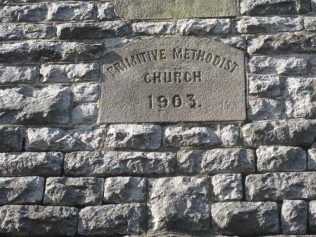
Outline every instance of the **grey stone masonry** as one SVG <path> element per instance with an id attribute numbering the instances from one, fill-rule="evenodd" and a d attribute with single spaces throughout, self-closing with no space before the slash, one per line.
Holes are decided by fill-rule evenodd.
<path id="1" fill-rule="evenodd" d="M 315 148 L 311 148 L 313 149 L 308 150 L 308 170 L 316 170 L 316 150 Z"/>
<path id="2" fill-rule="evenodd" d="M 22 141 L 23 137 L 22 132 L 23 132 L 21 128 L 20 127 L 16 127 L 0 126 L 0 150 L 1 152 L 5 152 L 16 151 L 14 152 L 22 151 Z"/>
<path id="3" fill-rule="evenodd" d="M 24 84 L 30 84 L 35 82 L 39 79 L 39 75 L 38 70 L 36 67 L 26 66 L 0 66 L 0 84 L 2 85 L 19 84 L 17 83 Z"/>
<path id="4" fill-rule="evenodd" d="M 309 226 L 310 230 L 312 233 L 316 233 L 316 201 L 314 200 L 313 200 L 309 202 L 309 217 L 308 215 L 309 222 Z"/>
<path id="5" fill-rule="evenodd" d="M 284 200 L 282 205 L 282 209 L 281 213 L 282 217 L 282 229 L 284 234 L 306 234 L 307 226 L 307 204 L 305 201 L 297 200 Z"/>
<path id="6" fill-rule="evenodd" d="M 227 201 L 242 200 L 243 196 L 243 191 L 242 176 L 239 174 L 217 174 L 219 175 L 212 176 L 212 185 L 213 189 L 214 199 L 216 202 Z"/>

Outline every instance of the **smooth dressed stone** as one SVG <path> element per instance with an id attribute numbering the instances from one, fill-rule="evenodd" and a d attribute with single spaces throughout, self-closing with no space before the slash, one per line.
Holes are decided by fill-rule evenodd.
<path id="1" fill-rule="evenodd" d="M 112 175 L 134 175 L 173 174 L 175 171 L 175 156 L 173 153 L 153 152 L 143 153 L 145 152 L 120 152 L 110 151 L 108 152 L 75 152 L 66 154 L 64 164 L 64 171 L 66 175 L 75 176 L 91 176 L 102 177 Z"/>
<path id="2" fill-rule="evenodd" d="M 182 20 L 177 21 L 177 32 L 181 34 L 182 35 L 204 35 L 225 34 L 229 34 L 231 31 L 231 23 L 230 19 L 186 19 Z"/>
<path id="3" fill-rule="evenodd" d="M 65 207 L 37 206 L 15 205 L 9 205 L 5 206 L 0 206 L 0 234 L 7 234 L 11 236 L 72 236 L 76 233 L 77 225 L 77 220 L 78 212 L 77 208 Z"/>
<path id="4" fill-rule="evenodd" d="M 261 146 L 256 150 L 257 160 L 257 167 L 259 172 L 282 171 L 305 171 L 307 168 L 307 157 L 306 153 L 303 149 L 298 147 L 280 146 Z"/>
<path id="5" fill-rule="evenodd" d="M 115 125 L 110 125 L 107 130 L 106 139 L 106 146 L 113 148 L 120 148 L 143 149 L 156 149 L 160 148 L 161 144 L 161 135 L 162 137 L 161 127 L 157 125 L 146 125 L 120 124 Z"/>
<path id="6" fill-rule="evenodd" d="M 98 148 L 101 142 L 102 137 L 104 128 L 100 127 L 87 126 L 84 126 L 69 130 L 57 128 L 31 128 L 27 129 L 26 134 L 27 137 L 26 142 L 26 151 L 66 151 L 89 150 L 94 150 Z"/>
<path id="7" fill-rule="evenodd" d="M 38 80 L 39 79 L 39 75 L 38 70 L 36 67 L 26 66 L 0 66 L 0 84 L 13 84 L 18 83 L 29 84 Z"/>
<path id="8" fill-rule="evenodd" d="M 0 126 L 0 151 L 3 152 L 18 152 L 22 150 L 22 141 L 23 137 L 22 130 L 20 127 L 16 127 Z"/>
<path id="9" fill-rule="evenodd" d="M 242 176 L 239 174 L 217 174 L 219 175 L 212 176 L 212 182 L 214 197 L 215 202 L 230 201 L 241 200 L 243 197 L 243 193 Z"/>
<path id="10" fill-rule="evenodd" d="M 71 105 L 70 102 L 70 89 L 71 88 L 51 85 L 42 89 L 35 89 L 28 87 L 5 89 L 0 90 L 0 97 L 3 98 L 0 102 L 0 123 L 32 124 L 64 124 L 69 122 L 69 110 Z"/>
<path id="11" fill-rule="evenodd" d="M 100 75 L 100 67 L 97 63 L 87 64 L 80 63 L 78 64 L 58 65 L 50 64 L 46 64 L 41 66 L 40 72 L 43 77 L 42 81 L 46 83 L 59 82 L 71 82 L 92 81 L 96 81 L 99 79 Z"/>
<path id="12" fill-rule="evenodd" d="M 87 207 L 82 209 L 79 214 L 78 233 L 82 235 L 98 235 L 113 236 L 140 235 L 145 232 L 145 219 L 146 215 L 145 210 L 145 205 L 139 204 L 117 204 L 115 205 L 110 205 L 91 207 Z"/>
<path id="13" fill-rule="evenodd" d="M 76 103 L 95 102 L 98 100 L 100 93 L 100 86 L 96 83 L 81 83 L 77 84 L 74 84 L 72 87 L 73 101 Z"/>
<path id="14" fill-rule="evenodd" d="M 247 200 L 256 201 L 267 201 L 271 200 L 276 201 L 281 201 L 284 199 L 313 199 L 316 194 L 316 173 L 312 172 L 281 172 L 279 173 L 255 174 L 248 175 L 245 182 L 246 184 L 246 196 Z"/>
<path id="15" fill-rule="evenodd" d="M 57 176 L 61 175 L 62 169 L 63 158 L 63 154 L 59 152 L 23 152 L 19 153 L 0 153 L 0 176 L 31 176 L 35 175 L 40 176 Z"/>
<path id="16" fill-rule="evenodd" d="M 297 234 L 301 235 L 306 234 L 307 226 L 307 204 L 305 201 L 297 200 L 284 200 L 282 206 L 281 215 L 282 225 L 282 229 L 284 234 Z"/>
<path id="17" fill-rule="evenodd" d="M 105 179 L 104 186 L 104 194 L 103 199 L 105 203 L 129 203 L 133 202 L 137 203 L 146 201 L 146 192 L 147 182 L 145 178 L 133 177 L 110 177 Z"/>
<path id="18" fill-rule="evenodd" d="M 33 5 L 28 5 L 6 6 L 2 6 L 0 9 L 0 21 L 3 22 L 37 22 L 44 21 L 47 11 L 45 4 L 31 4 Z"/>
<path id="19" fill-rule="evenodd" d="M 94 178 L 88 177 L 77 178 L 61 177 L 51 177 L 46 179 L 46 183 L 44 199 L 44 205 L 73 206 L 81 206 L 96 205 L 100 205 L 102 201 L 103 179 Z"/>
<path id="20" fill-rule="evenodd" d="M 279 227 L 278 208 L 277 203 L 271 202 L 226 202 L 222 203 L 218 203 L 212 204 L 211 210 L 211 214 L 213 219 L 213 225 L 221 234 L 232 235 L 254 235 L 279 234 Z"/>
<path id="21" fill-rule="evenodd" d="M 163 231 L 163 230 L 188 233 L 195 232 L 206 232 L 210 229 L 209 212 L 209 181 L 207 178 L 187 177 L 177 176 L 179 177 L 173 177 L 153 179 L 149 179 L 149 198 L 148 202 L 149 214 L 149 233 L 154 232 L 152 233 Z"/>
<path id="22" fill-rule="evenodd" d="M 281 95 L 281 81 L 279 77 L 278 76 L 264 75 L 248 75 L 249 87 L 249 95 L 255 96 L 272 98 L 276 98 Z"/>
<path id="23" fill-rule="evenodd" d="M 255 154 L 253 150 L 242 149 L 236 148 L 226 148 L 224 149 L 214 149 L 206 151 L 184 151 L 179 153 L 178 158 L 178 170 L 182 173 L 195 173 L 199 172 L 212 174 L 241 172 L 242 173 L 250 173 L 255 171 Z"/>
<path id="24" fill-rule="evenodd" d="M 93 19 L 94 8 L 94 4 L 93 3 L 85 2 L 70 2 L 72 3 L 66 2 L 54 2 L 49 4 L 48 8 L 47 19 L 53 21 L 61 21 L 78 20 L 76 21 L 85 20 L 89 20 Z"/>
<path id="25" fill-rule="evenodd" d="M 0 205 L 17 204 L 36 204 L 41 202 L 43 197 L 44 187 L 44 177 L 0 177 Z M 1 221 L 1 216 L 0 219 Z"/>
<path id="26" fill-rule="evenodd" d="M 164 129 L 164 135 L 163 140 L 164 146 L 170 147 L 191 146 L 213 146 L 220 143 L 219 137 L 214 128 L 208 127 L 191 127 L 173 126 L 169 126 Z"/>
<path id="27" fill-rule="evenodd" d="M 131 27 L 132 27 L 131 32 L 135 35 L 164 35 L 175 34 L 176 32 L 176 23 L 172 22 L 135 22 L 137 23 L 133 23 Z"/>

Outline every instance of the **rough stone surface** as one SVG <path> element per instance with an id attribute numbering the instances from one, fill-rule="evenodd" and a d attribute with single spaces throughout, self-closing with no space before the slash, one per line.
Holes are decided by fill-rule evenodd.
<path id="1" fill-rule="evenodd" d="M 243 197 L 243 193 L 242 176 L 239 174 L 217 174 L 219 175 L 212 176 L 212 182 L 214 197 L 215 202 L 230 201 L 241 200 Z"/>
<path id="2" fill-rule="evenodd" d="M 12 24 L 8 24 L 4 23 L 1 25 L 0 26 L 0 40 L 14 40 L 23 39 L 24 37 L 23 32 L 23 28 Z"/>
<path id="3" fill-rule="evenodd" d="M 0 90 L 0 106 L 1 108 L 0 123 L 32 124 L 46 124 L 50 123 L 55 124 L 64 124 L 69 122 L 70 96 L 70 90 L 68 87 L 52 86 L 41 89 L 34 89 L 30 87 L 26 87 Z"/>
<path id="4" fill-rule="evenodd" d="M 63 154 L 59 152 L 23 152 L 19 153 L 0 153 L 0 175 L 5 177 L 10 176 L 30 176 L 34 175 L 41 176 L 57 176 L 61 175 L 62 169 L 63 158 Z"/>
<path id="5" fill-rule="evenodd" d="M 248 76 L 249 86 L 249 94 L 253 96 L 265 97 L 270 98 L 275 98 L 279 96 L 281 96 L 281 81 L 279 77 L 278 76 L 266 75 L 250 75 Z"/>
<path id="6" fill-rule="evenodd" d="M 228 19 L 205 19 L 199 20 L 191 19 L 189 20 L 179 20 L 177 23 L 177 32 L 181 34 L 182 35 L 202 35 L 200 36 L 206 35 L 227 34 L 231 32 L 231 21 Z"/>
<path id="7" fill-rule="evenodd" d="M 175 34 L 176 30 L 176 24 L 173 22 L 136 22 L 138 23 L 133 23 L 131 27 L 132 27 L 132 33 L 136 35 L 164 35 Z"/>
<path id="8" fill-rule="evenodd" d="M 161 127 L 157 125 L 127 125 L 122 124 L 120 125 L 110 125 L 107 130 L 106 139 L 106 147 L 119 148 L 142 149 L 156 149 L 160 148 L 161 144 Z"/>
<path id="9" fill-rule="evenodd" d="M 46 15 L 47 11 L 45 4 L 33 4 L 35 5 L 15 6 L 5 6 L 1 7 L 0 12 L 0 21 L 3 22 L 39 22 L 44 20 Z"/>
<path id="10" fill-rule="evenodd" d="M 91 64 L 85 64 L 81 63 L 79 64 L 57 65 L 42 65 L 40 71 L 41 75 L 43 76 L 43 80 L 42 81 L 47 83 L 58 82 L 68 82 L 91 81 L 95 81 L 99 79 L 100 73 L 100 69 L 99 65 L 95 63 Z"/>
<path id="11" fill-rule="evenodd" d="M 314 172 L 310 173 L 300 172 L 290 172 L 284 173 L 280 172 L 280 173 L 254 174 L 252 174 L 246 177 L 246 192 L 247 200 L 257 201 L 272 200 L 279 201 L 285 199 L 309 199 L 313 198 L 316 194 L 316 175 Z"/>
<path id="12" fill-rule="evenodd" d="M 286 14 L 284 15 L 291 14 L 307 13 L 310 9 L 310 1 L 308 0 L 243 0 L 240 5 L 242 14 L 257 15 L 265 15 Z"/>
<path id="13" fill-rule="evenodd" d="M 93 11 L 94 5 L 93 3 L 85 2 L 75 2 L 71 3 L 61 2 L 55 2 L 57 3 L 52 3 L 50 4 L 48 9 L 47 18 L 48 20 L 57 21 L 78 20 L 78 21 L 83 20 L 89 20 L 93 18 Z"/>
<path id="14" fill-rule="evenodd" d="M 277 119 L 281 119 L 283 116 L 283 103 L 279 101 L 271 99 L 265 98 L 249 98 L 248 111 L 248 118 L 254 121 L 258 120 Z"/>
<path id="15" fill-rule="evenodd" d="M 129 203 L 134 202 L 132 203 L 145 202 L 146 200 L 146 196 L 147 180 L 143 178 L 135 177 L 110 177 L 105 179 L 104 186 L 104 192 L 103 199 L 105 203 Z"/>
<path id="16" fill-rule="evenodd" d="M 257 160 L 257 168 L 259 172 L 292 171 L 305 171 L 307 168 L 307 157 L 306 153 L 303 149 L 298 147 L 278 146 L 261 146 L 256 150 Z"/>
<path id="17" fill-rule="evenodd" d="M 97 3 L 97 10 L 98 8 L 97 15 L 97 19 L 102 20 L 110 20 L 115 17 L 114 7 L 113 3 L 109 2 L 99 2 L 101 3 Z"/>
<path id="18" fill-rule="evenodd" d="M 205 151 L 187 151 L 181 152 L 178 156 L 178 168 L 180 172 L 187 173 L 195 173 L 200 172 L 212 174 L 241 172 L 239 173 L 249 173 L 255 171 L 255 155 L 253 150 L 249 150 L 236 148 L 227 148 L 225 149 L 215 149 L 204 152 Z"/>
<path id="19" fill-rule="evenodd" d="M 316 232 L 316 200 L 315 202 L 314 200 L 309 202 L 309 226 L 310 232 L 311 230 L 313 234 L 314 233 Z"/>
<path id="20" fill-rule="evenodd" d="M 305 201 L 295 200 L 285 200 L 282 205 L 281 217 L 282 219 L 282 229 L 284 234 L 306 234 L 307 226 L 307 205 Z"/>
<path id="21" fill-rule="evenodd" d="M 220 134 L 221 141 L 223 146 L 228 147 L 230 147 L 238 145 L 240 141 L 240 136 L 239 127 L 234 125 L 229 125 L 221 127 Z"/>
<path id="22" fill-rule="evenodd" d="M 66 207 L 35 206 L 17 205 L 9 205 L 5 206 L 0 206 L 0 222 L 2 223 L 0 226 L 0 234 L 8 234 L 18 236 L 34 236 L 38 235 L 45 236 L 73 236 L 76 232 L 77 218 L 78 212 L 76 208 Z"/>
<path id="23" fill-rule="evenodd" d="M 72 87 L 73 102 L 78 103 L 92 102 L 96 102 L 98 100 L 100 93 L 100 87 L 98 84 L 94 83 L 82 83 L 78 84 L 74 84 Z"/>
<path id="24" fill-rule="evenodd" d="M 22 149 L 22 138 L 23 140 L 22 129 L 18 127 L 16 127 L 0 126 L 0 151 L 2 152 L 17 151 L 21 151 Z"/>
<path id="25" fill-rule="evenodd" d="M 96 122 L 97 118 L 98 109 L 96 104 L 89 103 L 91 104 L 85 104 L 77 105 L 73 110 L 72 115 L 73 123 L 76 124 L 91 124 Z"/>
<path id="26" fill-rule="evenodd" d="M 279 227 L 278 208 L 276 203 L 270 202 L 229 202 L 227 203 L 218 203 L 212 204 L 211 211 L 215 228 L 217 228 L 221 234 L 232 235 L 236 234 L 241 235 L 256 235 L 279 234 Z"/>
<path id="27" fill-rule="evenodd" d="M 311 16 L 313 17 L 304 17 L 304 25 L 306 30 L 315 31 L 316 31 L 316 21 L 315 17 Z M 313 1 L 315 0 L 311 0 Z"/>
<path id="28" fill-rule="evenodd" d="M 55 35 L 55 29 L 53 25 L 39 24 L 29 24 L 24 26 L 24 34 L 27 39 L 49 39 L 54 37 Z"/>
<path id="29" fill-rule="evenodd" d="M 26 151 L 64 151 L 87 150 L 92 150 L 97 149 L 100 144 L 103 132 L 103 128 L 95 128 L 91 126 L 85 126 L 70 130 L 66 130 L 57 128 L 31 128 L 27 129 L 26 134 L 27 137 L 26 142 Z"/>
<path id="30" fill-rule="evenodd" d="M 36 81 L 39 77 L 38 72 L 36 67 L 20 66 L 19 67 L 15 66 L 0 66 L 0 84 L 15 84 L 19 83 L 24 84 L 28 84 Z"/>
<path id="31" fill-rule="evenodd" d="M 44 200 L 44 204 L 48 205 L 67 206 L 79 206 L 100 205 L 102 201 L 102 193 L 103 179 L 85 177 L 81 178 L 55 177 L 53 178 L 47 178 L 46 181 Z"/>
<path id="32" fill-rule="evenodd" d="M 40 177 L 10 177 L 6 178 L 2 177 L 0 179 L 0 205 L 17 204 L 36 204 L 41 202 L 43 197 L 44 187 L 44 178 Z"/>
<path id="33" fill-rule="evenodd" d="M 316 148 L 311 148 L 313 149 L 309 149 L 308 152 L 308 170 L 316 170 Z"/>
<path id="34" fill-rule="evenodd" d="M 78 233 L 84 235 L 98 235 L 115 236 L 138 235 L 142 235 L 145 231 L 145 206 L 141 204 L 119 204 L 117 205 L 111 205 L 92 207 L 87 207 L 81 210 L 79 214 Z"/>
<path id="35" fill-rule="evenodd" d="M 148 202 L 149 214 L 149 232 L 157 232 L 165 230 L 170 231 L 178 231 L 187 233 L 194 232 L 204 232 L 210 229 L 209 214 L 209 209 L 208 205 L 209 199 L 209 180 L 205 178 L 189 177 L 181 177 L 162 178 L 149 180 L 149 198 Z"/>
<path id="36" fill-rule="evenodd" d="M 164 174 L 171 174 L 175 172 L 175 159 L 173 153 L 160 153 L 152 152 L 148 153 L 140 152 L 75 152 L 73 153 L 66 154 L 64 164 L 64 171 L 66 175 L 77 176 L 93 176 L 102 177 L 110 175 L 132 175 L 139 174 L 137 175 Z"/>
<path id="37" fill-rule="evenodd" d="M 163 140 L 164 146 L 170 147 L 191 146 L 213 146 L 220 143 L 220 142 L 219 138 L 214 129 L 215 128 L 207 127 L 193 127 L 173 126 L 169 126 L 164 129 L 164 135 Z"/>

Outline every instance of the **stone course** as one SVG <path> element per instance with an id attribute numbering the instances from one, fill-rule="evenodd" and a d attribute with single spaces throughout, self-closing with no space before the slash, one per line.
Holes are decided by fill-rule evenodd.
<path id="1" fill-rule="evenodd" d="M 316 9 L 316 0 L 195 0 L 178 1 L 76 0 L 72 1 L 50 0 L 0 0 L 0 236 L 45 237 L 56 236 L 161 237 L 270 236 L 316 236 Z M 178 37 L 189 42 L 189 38 L 214 40 L 244 53 L 245 85 L 245 120 L 235 121 L 228 118 L 224 121 L 184 122 L 179 117 L 174 122 L 136 123 L 103 123 L 99 118 L 102 113 L 100 109 L 105 82 L 110 79 L 106 75 L 109 52 L 130 43 L 138 43 L 140 50 L 148 50 L 141 42 Z M 202 61 L 183 60 L 171 70 L 196 70 L 202 68 Z M 197 85 L 176 85 L 180 96 L 193 86 L 205 90 Z M 214 57 L 224 56 L 226 61 L 234 56 L 214 48 Z M 224 69 L 214 80 L 224 84 Z M 190 118 L 201 112 L 195 109 L 185 115 Z M 156 70 L 151 61 L 145 68 L 149 72 Z M 235 90 L 225 91 L 228 98 L 233 98 Z M 196 53 L 202 45 L 189 45 Z M 126 80 L 142 78 L 134 78 L 132 73 L 127 72 Z M 124 11 L 127 2 L 132 2 L 129 11 Z M 167 89 L 160 94 L 172 98 Z M 212 108 L 207 108 L 205 114 L 211 116 Z M 160 44 L 158 50 L 172 46 Z M 217 66 L 210 63 L 207 67 L 213 70 Z M 136 95 L 141 94 L 138 90 L 131 92 Z M 216 89 L 205 93 L 218 93 Z M 120 96 L 115 89 L 112 95 Z M 119 108 L 124 116 L 125 108 Z M 199 102 L 206 98 L 195 98 Z M 161 113 L 167 112 L 159 107 Z"/>

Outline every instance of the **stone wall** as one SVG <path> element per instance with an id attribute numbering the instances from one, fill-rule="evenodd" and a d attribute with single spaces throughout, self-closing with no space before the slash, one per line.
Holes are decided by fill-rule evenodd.
<path id="1" fill-rule="evenodd" d="M 0 235 L 17 236 L 170 236 L 209 236 L 218 235 L 251 236 L 316 234 L 316 111 L 316 0 L 243 0 L 238 4 L 238 17 L 144 20 L 125 20 L 116 16 L 114 2 L 88 1 L 0 0 L 0 184 Z M 104 124 L 97 123 L 102 77 L 102 61 L 106 53 L 126 43 L 169 35 L 195 36 L 216 40 L 244 51 L 246 56 L 247 82 L 247 120 L 239 122 L 206 123 Z"/>

